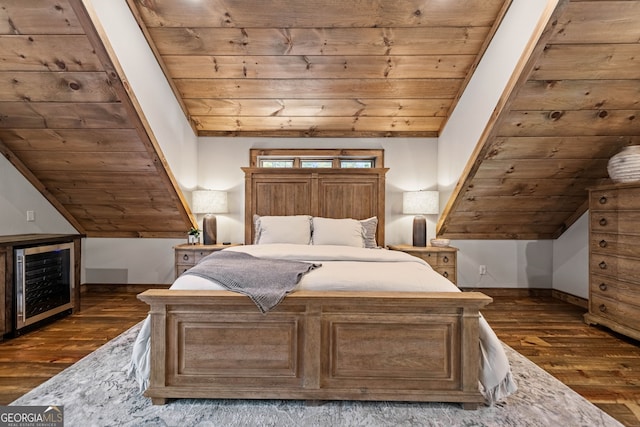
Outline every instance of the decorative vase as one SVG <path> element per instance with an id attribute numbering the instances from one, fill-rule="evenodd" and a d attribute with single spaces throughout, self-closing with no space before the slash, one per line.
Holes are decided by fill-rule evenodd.
<path id="1" fill-rule="evenodd" d="M 620 183 L 640 181 L 640 145 L 635 146 L 626 146 L 618 153 L 611 157 L 608 163 L 607 168 L 610 177 L 615 183 Z"/>

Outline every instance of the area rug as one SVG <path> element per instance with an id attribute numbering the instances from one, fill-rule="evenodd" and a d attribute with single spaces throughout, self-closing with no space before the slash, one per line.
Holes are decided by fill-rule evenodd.
<path id="1" fill-rule="evenodd" d="M 127 377 L 125 367 L 129 359 L 133 342 L 140 327 L 138 324 L 30 392 L 15 401 L 11 405 L 29 406 L 60 405 L 64 407 L 64 425 L 68 427 L 109 426 L 303 426 L 493 426 L 497 427 L 556 426 L 572 427 L 579 426 L 618 426 L 622 425 L 511 348 L 504 345 L 520 390 L 496 406 L 484 406 L 474 411 L 463 410 L 459 404 L 375 402 L 330 402 L 317 406 L 310 406 L 301 401 L 270 400 L 266 401 L 238 400 L 178 399 L 161 406 L 151 405 L 150 400 L 138 394 L 136 381 Z"/>

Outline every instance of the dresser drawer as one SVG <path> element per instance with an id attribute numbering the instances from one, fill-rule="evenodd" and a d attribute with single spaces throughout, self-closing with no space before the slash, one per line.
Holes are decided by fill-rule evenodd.
<path id="1" fill-rule="evenodd" d="M 455 267 L 433 267 L 434 271 L 438 272 L 440 274 L 451 281 L 454 285 L 457 281 L 456 275 L 456 271 Z"/>
<path id="2" fill-rule="evenodd" d="M 640 234 L 640 230 L 638 226 L 640 222 L 640 211 L 621 211 L 613 212 L 591 211 L 590 216 L 590 230 L 593 232 L 605 233 Z"/>
<path id="3" fill-rule="evenodd" d="M 436 267 L 440 267 L 455 266 L 455 253 L 448 253 L 440 252 L 436 253 L 416 252 L 415 252 L 409 254 L 421 258 L 430 264 L 435 269 Z"/>
<path id="4" fill-rule="evenodd" d="M 213 252 L 209 250 L 175 250 L 175 258 L 176 264 L 180 264 L 193 266 L 203 258 Z"/>
<path id="5" fill-rule="evenodd" d="M 640 210 L 640 187 L 635 188 L 591 190 L 590 194 L 590 208 L 594 210 Z"/>
<path id="6" fill-rule="evenodd" d="M 611 277 L 616 277 L 623 278 L 630 281 L 638 281 L 640 278 L 640 260 L 634 258 L 630 258 L 611 256 L 598 253 L 591 253 L 589 262 L 591 274 L 603 275 Z"/>
<path id="7" fill-rule="evenodd" d="M 590 237 L 590 246 L 592 253 L 596 253 L 608 255 L 614 254 L 631 257 L 636 257 L 640 258 L 640 236 L 636 235 L 599 233 L 595 232 L 591 232 Z"/>
<path id="8" fill-rule="evenodd" d="M 625 326 L 636 329 L 640 329 L 640 307 L 611 299 L 597 295 L 591 294 L 589 302 L 590 307 L 589 309 L 594 315 L 603 317 Z"/>
<path id="9" fill-rule="evenodd" d="M 619 300 L 621 302 L 640 307 L 640 283 L 628 283 L 604 276 L 593 274 L 592 273 L 590 283 L 590 295 Z"/>
<path id="10" fill-rule="evenodd" d="M 176 264 L 175 266 L 175 270 L 176 278 L 186 271 L 194 266 L 194 264 Z"/>

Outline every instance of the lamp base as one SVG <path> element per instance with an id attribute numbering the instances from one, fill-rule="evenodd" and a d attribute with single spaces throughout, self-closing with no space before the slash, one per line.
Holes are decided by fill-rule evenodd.
<path id="1" fill-rule="evenodd" d="M 203 219 L 203 244 L 208 245 L 215 245 L 217 242 L 217 221 L 215 215 L 211 214 L 206 214 Z"/>
<path id="2" fill-rule="evenodd" d="M 419 215 L 414 217 L 413 224 L 413 247 L 426 247 L 426 220 L 424 216 Z"/>

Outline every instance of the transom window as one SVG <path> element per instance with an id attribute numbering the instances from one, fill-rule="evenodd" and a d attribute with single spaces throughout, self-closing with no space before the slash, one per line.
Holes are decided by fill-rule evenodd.
<path id="1" fill-rule="evenodd" d="M 383 168 L 383 150 L 352 149 L 346 150 L 307 150 L 303 149 L 295 150 L 286 150 L 280 149 L 268 150 L 250 149 L 251 161 L 251 166 L 255 167 L 270 168 L 374 168 Z"/>

